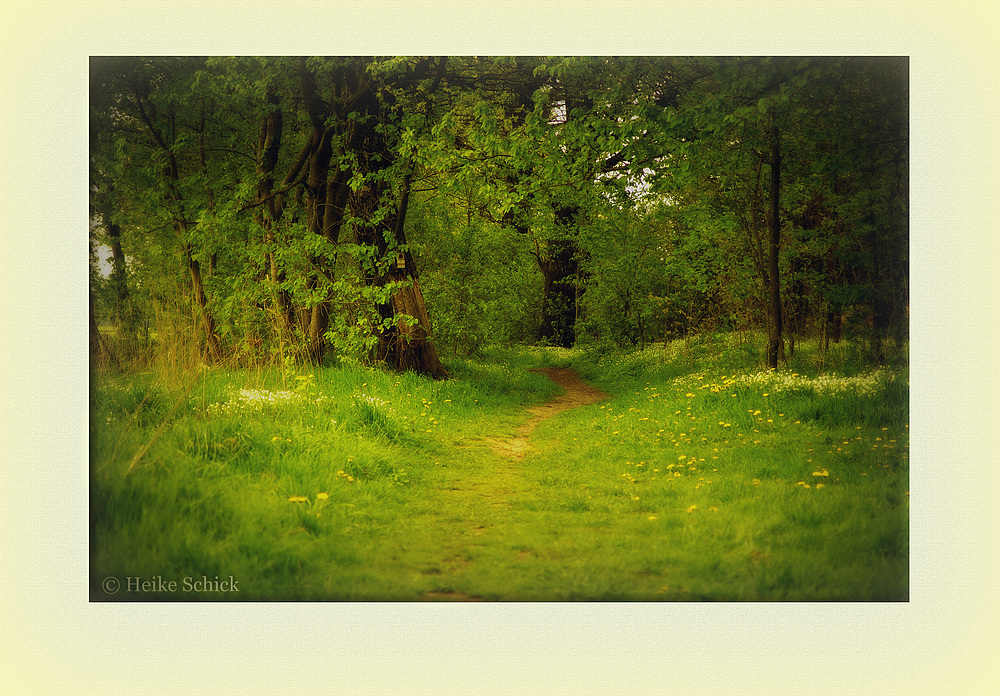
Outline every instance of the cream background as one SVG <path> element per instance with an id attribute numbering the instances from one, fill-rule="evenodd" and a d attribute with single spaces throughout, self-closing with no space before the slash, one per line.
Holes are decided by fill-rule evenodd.
<path id="1" fill-rule="evenodd" d="M 6 693 L 165 694 L 343 693 L 358 694 L 886 694 L 983 694 L 997 688 L 998 550 L 998 289 L 998 14 L 988 1 L 759 2 L 511 0 L 421 2 L 267 0 L 7 2 L 0 64 L 0 538 L 0 690 Z M 88 603 L 86 193 L 88 56 L 105 54 L 234 54 L 901 54 L 911 56 L 911 334 L 911 600 L 902 604 L 519 604 L 515 605 L 279 604 L 130 604 Z"/>

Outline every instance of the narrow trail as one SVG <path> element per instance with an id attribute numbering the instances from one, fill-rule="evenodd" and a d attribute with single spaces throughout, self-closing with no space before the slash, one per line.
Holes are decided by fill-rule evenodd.
<path id="1" fill-rule="evenodd" d="M 441 564 L 452 572 L 459 571 L 466 566 L 463 550 L 488 543 L 489 537 L 507 524 L 507 514 L 515 497 L 535 492 L 522 475 L 520 463 L 531 449 L 530 436 L 543 421 L 568 410 L 601 402 L 610 398 L 608 394 L 587 384 L 572 368 L 531 368 L 531 372 L 542 373 L 566 391 L 548 402 L 524 408 L 531 416 L 517 430 L 514 437 L 482 437 L 458 446 L 463 449 L 480 450 L 489 460 L 489 466 L 482 466 L 482 455 L 477 457 L 478 465 L 470 463 L 443 491 L 442 509 L 462 510 L 465 521 L 457 535 L 453 531 L 441 548 L 442 555 Z M 424 599 L 443 601 L 480 601 L 478 597 L 471 597 L 458 592 L 425 592 Z"/>
<path id="2" fill-rule="evenodd" d="M 531 415 L 528 421 L 518 429 L 516 437 L 507 439 L 488 439 L 495 452 L 520 459 L 530 447 L 529 440 L 530 436 L 542 421 L 567 410 L 600 402 L 610 398 L 606 393 L 588 384 L 571 368 L 554 368 L 533 368 L 529 371 L 543 374 L 565 390 L 565 393 L 546 403 L 526 408 Z"/>

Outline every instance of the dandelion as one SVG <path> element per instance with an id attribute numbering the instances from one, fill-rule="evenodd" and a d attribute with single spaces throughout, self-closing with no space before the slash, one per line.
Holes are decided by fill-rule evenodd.
<path id="1" fill-rule="evenodd" d="M 297 503 L 302 502 L 306 502 L 307 498 L 303 496 L 292 496 L 288 498 L 289 503 L 290 502 L 295 502 Z"/>
<path id="2" fill-rule="evenodd" d="M 696 510 L 698 506 L 696 504 L 692 504 L 685 510 L 688 514 L 692 513 Z"/>
<path id="3" fill-rule="evenodd" d="M 321 492 L 317 494 L 317 499 L 321 500 L 325 500 L 329 498 L 328 494 L 324 492 Z"/>

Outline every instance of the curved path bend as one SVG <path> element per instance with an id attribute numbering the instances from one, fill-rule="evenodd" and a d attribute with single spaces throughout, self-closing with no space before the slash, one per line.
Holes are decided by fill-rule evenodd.
<path id="1" fill-rule="evenodd" d="M 528 438 L 541 422 L 559 413 L 575 408 L 601 402 L 610 398 L 608 394 L 588 384 L 571 368 L 549 367 L 551 368 L 533 368 L 529 371 L 543 374 L 565 390 L 564 393 L 545 403 L 526 408 L 531 415 L 528 421 L 517 429 L 516 437 L 503 439 L 499 438 L 486 438 L 485 440 L 496 453 L 518 458 L 523 457 L 529 448 Z"/>

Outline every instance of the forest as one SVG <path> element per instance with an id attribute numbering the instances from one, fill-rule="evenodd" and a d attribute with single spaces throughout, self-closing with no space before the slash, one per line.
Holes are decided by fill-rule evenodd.
<path id="1" fill-rule="evenodd" d="M 441 357 L 477 355 L 489 347 L 532 344 L 617 350 L 713 332 L 762 331 L 761 360 L 772 370 L 794 355 L 797 340 L 816 339 L 822 352 L 848 334 L 866 364 L 904 363 L 908 323 L 908 90 L 906 58 L 310 57 L 94 58 L 91 65 L 91 348 L 98 362 L 129 369 L 172 360 L 172 366 L 378 363 L 439 378 L 447 374 Z"/>
<path id="2" fill-rule="evenodd" d="M 909 583 L 909 64 L 895 57 L 667 57 L 92 57 L 90 65 L 90 576 L 93 601 L 907 601 Z"/>

